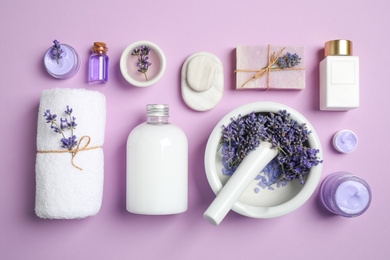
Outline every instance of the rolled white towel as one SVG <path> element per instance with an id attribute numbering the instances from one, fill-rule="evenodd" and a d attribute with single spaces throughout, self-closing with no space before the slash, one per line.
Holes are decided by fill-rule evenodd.
<path id="1" fill-rule="evenodd" d="M 102 146 L 104 141 L 106 114 L 106 100 L 104 95 L 98 92 L 81 89 L 54 89 L 42 91 L 38 118 L 36 172 L 36 195 L 35 212 L 38 217 L 53 219 L 68 219 L 83 218 L 97 214 L 101 207 L 103 192 L 104 168 L 104 158 Z M 77 138 L 80 150 L 86 145 L 90 137 L 90 142 L 87 147 L 92 149 L 78 151 L 72 161 L 72 153 L 59 153 L 59 151 L 68 151 L 61 147 L 62 135 L 54 132 L 46 121 L 44 114 L 47 110 L 57 115 L 56 122 L 60 126 L 60 117 L 69 119 L 69 115 L 65 114 L 68 105 L 73 110 L 72 114 L 76 119 L 77 126 L 73 133 Z M 71 131 L 67 129 L 64 133 L 66 138 L 71 137 Z M 80 142 L 82 136 L 87 136 Z"/>

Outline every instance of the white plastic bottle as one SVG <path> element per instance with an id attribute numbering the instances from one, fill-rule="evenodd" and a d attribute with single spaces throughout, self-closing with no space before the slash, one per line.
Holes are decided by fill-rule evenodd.
<path id="1" fill-rule="evenodd" d="M 359 107 L 359 57 L 353 56 L 353 49 L 352 42 L 348 40 L 333 40 L 325 43 L 325 58 L 320 63 L 320 110 L 326 110 L 341 111 L 353 109 Z"/>
<path id="2" fill-rule="evenodd" d="M 169 112 L 169 105 L 147 105 L 147 122 L 135 127 L 128 137 L 127 144 L 127 192 L 126 197 L 127 205 L 127 209 L 130 213 L 153 215 L 161 215 L 181 213 L 187 210 L 188 204 L 188 144 L 187 139 L 183 131 L 178 127 L 168 122 Z"/>

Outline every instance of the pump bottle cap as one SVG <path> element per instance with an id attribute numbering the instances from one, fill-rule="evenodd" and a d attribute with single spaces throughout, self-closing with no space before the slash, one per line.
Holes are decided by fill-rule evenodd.
<path id="1" fill-rule="evenodd" d="M 325 43 L 325 57 L 330 56 L 336 55 L 351 56 L 353 55 L 353 46 L 352 41 L 346 40 L 333 40 Z"/>

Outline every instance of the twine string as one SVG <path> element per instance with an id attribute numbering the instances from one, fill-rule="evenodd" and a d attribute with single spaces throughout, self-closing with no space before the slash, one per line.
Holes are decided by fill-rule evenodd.
<path id="1" fill-rule="evenodd" d="M 82 136 L 77 145 L 76 149 L 72 150 L 53 151 L 38 151 L 38 153 L 72 153 L 71 164 L 76 168 L 80 170 L 82 170 L 83 169 L 75 165 L 73 161 L 78 152 L 83 151 L 91 150 L 93 149 L 102 148 L 102 146 L 87 147 L 90 143 L 91 139 L 89 136 Z M 84 138 L 88 138 L 88 140 L 86 144 L 81 148 L 80 149 L 80 145 L 82 141 Z"/>
<path id="2" fill-rule="evenodd" d="M 235 70 L 234 73 L 241 72 L 257 72 L 254 76 L 246 81 L 241 87 L 242 88 L 243 87 L 252 80 L 261 78 L 262 77 L 267 74 L 268 78 L 267 79 L 267 87 L 265 91 L 269 90 L 270 86 L 270 73 L 272 69 L 272 71 L 293 70 L 298 70 L 305 69 L 305 67 L 297 68 L 287 68 L 283 69 L 273 68 L 272 67 L 277 61 L 285 49 L 287 47 L 283 47 L 279 53 L 275 58 L 275 52 L 274 52 L 271 57 L 271 52 L 270 48 L 271 46 L 269 43 L 268 48 L 268 65 L 265 67 L 261 69 L 249 70 Z"/>

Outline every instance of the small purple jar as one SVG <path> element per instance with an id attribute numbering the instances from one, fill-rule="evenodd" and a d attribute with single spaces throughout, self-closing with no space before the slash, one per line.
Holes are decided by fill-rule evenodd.
<path id="1" fill-rule="evenodd" d="M 59 45 L 59 42 L 55 41 L 58 45 L 61 51 L 58 59 L 53 57 L 52 53 L 54 46 L 50 47 L 46 52 L 44 58 L 44 65 L 48 73 L 52 76 L 58 79 L 67 79 L 72 77 L 78 72 L 80 68 L 81 62 L 80 58 L 77 52 L 70 45 L 64 44 Z"/>
<path id="2" fill-rule="evenodd" d="M 370 206 L 372 194 L 369 185 L 362 179 L 356 176 L 346 172 L 338 172 L 330 175 L 324 180 L 321 186 L 320 194 L 322 202 L 329 211 L 335 214 L 345 217 L 357 217 L 364 213 Z"/>
<path id="3" fill-rule="evenodd" d="M 340 152 L 341 153 L 349 153 L 353 152 L 356 148 L 358 144 L 358 140 L 357 136 L 353 131 L 349 130 L 341 130 L 334 135 L 333 140 L 333 144 L 336 150 Z"/>

